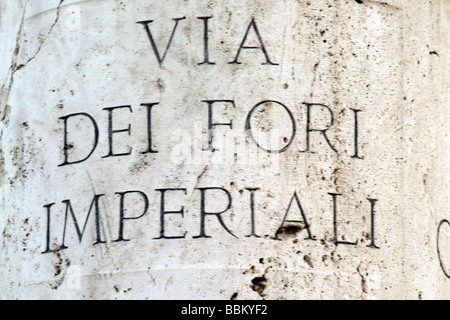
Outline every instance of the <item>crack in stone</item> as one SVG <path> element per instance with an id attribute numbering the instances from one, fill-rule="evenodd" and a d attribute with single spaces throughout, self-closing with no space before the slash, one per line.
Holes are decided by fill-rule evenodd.
<path id="1" fill-rule="evenodd" d="M 200 180 L 209 168 L 209 165 L 206 165 L 203 169 L 201 173 L 197 176 L 196 184 L 194 188 L 195 189 L 197 188 L 200 182 Z"/>
<path id="2" fill-rule="evenodd" d="M 2 142 L 3 134 L 3 128 L 0 132 L 0 186 L 1 184 L 2 186 L 5 175 L 5 161 Z"/>
<path id="3" fill-rule="evenodd" d="M 41 50 L 41 49 L 46 42 L 48 38 L 52 32 L 55 26 L 58 22 L 60 17 L 60 12 L 61 6 L 64 0 L 60 0 L 60 2 L 56 9 L 56 17 L 48 32 L 44 39 L 40 41 L 40 44 L 37 50 L 34 55 L 27 60 L 24 64 L 19 65 L 16 69 L 16 71 L 25 67 L 30 61 L 34 60 Z"/>
<path id="4" fill-rule="evenodd" d="M 7 74 L 5 83 L 3 85 L 0 92 L 1 93 L 0 104 L 0 121 L 6 124 L 8 123 L 8 116 L 11 108 L 8 104 L 10 92 L 14 83 L 14 76 L 16 72 L 26 67 L 28 63 L 35 59 L 41 50 L 43 46 L 52 32 L 55 26 L 58 22 L 60 17 L 60 9 L 62 4 L 65 0 L 60 0 L 56 10 L 56 17 L 45 37 L 42 41 L 41 39 L 39 46 L 34 55 L 27 59 L 25 63 L 21 64 L 17 64 L 18 55 L 20 51 L 20 42 L 22 34 L 25 21 L 25 17 L 27 8 L 27 3 L 26 1 L 21 20 L 20 26 L 18 32 L 16 36 L 16 41 L 10 68 Z"/>
<path id="5" fill-rule="evenodd" d="M 378 5 L 382 7 L 384 7 L 395 10 L 403 10 L 402 8 L 389 3 L 385 1 L 377 0 L 363 0 L 365 1 L 361 1 L 365 4 L 374 4 Z"/>
<path id="6" fill-rule="evenodd" d="M 360 264 L 357 268 L 357 271 L 359 275 L 361 278 L 361 299 L 363 299 L 364 301 L 365 294 L 369 293 L 368 292 L 367 280 L 366 279 L 364 275 L 361 270 L 361 266 Z"/>
<path id="7" fill-rule="evenodd" d="M 9 96 L 12 86 L 14 82 L 14 74 L 17 70 L 17 59 L 20 49 L 20 40 L 23 29 L 25 18 L 26 8 L 26 4 L 23 12 L 21 21 L 18 32 L 16 36 L 16 41 L 12 59 L 10 64 L 10 68 L 7 74 L 5 82 L 1 88 L 0 109 L 0 116 L 1 122 L 7 122 L 7 118 L 10 109 L 8 105 Z"/>

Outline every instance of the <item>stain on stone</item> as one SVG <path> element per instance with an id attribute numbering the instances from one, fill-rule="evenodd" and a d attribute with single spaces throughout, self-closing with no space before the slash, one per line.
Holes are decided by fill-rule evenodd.
<path id="1" fill-rule="evenodd" d="M 55 271 L 54 275 L 55 277 L 60 275 L 61 271 L 61 266 L 60 264 L 56 264 L 55 267 Z"/>
<path id="2" fill-rule="evenodd" d="M 130 172 L 135 174 L 140 173 L 146 169 L 151 165 L 149 161 L 146 160 L 148 159 L 139 159 L 139 160 L 132 164 L 132 165 L 129 169 Z"/>
<path id="3" fill-rule="evenodd" d="M 50 284 L 52 290 L 57 290 L 62 283 L 63 283 L 65 278 L 65 274 L 63 271 L 64 267 L 68 268 L 71 264 L 69 259 L 64 259 L 62 258 L 60 250 L 55 251 L 55 253 L 58 260 L 57 261 L 54 265 L 54 277 L 59 279 L 57 279 L 54 284 Z"/>
<path id="4" fill-rule="evenodd" d="M 266 288 L 267 284 L 267 280 L 264 275 L 260 277 L 256 277 L 252 280 L 252 284 L 250 287 L 256 292 L 263 298 L 265 297 L 264 291 Z"/>
<path id="5" fill-rule="evenodd" d="M 438 52 L 434 50 L 433 51 L 429 51 L 430 56 L 431 55 L 435 55 L 439 57 L 440 56 Z"/>
<path id="6" fill-rule="evenodd" d="M 230 299 L 231 300 L 236 300 L 238 296 L 238 292 L 237 292 L 233 293 L 233 294 Z"/>
<path id="7" fill-rule="evenodd" d="M 203 169 L 201 173 L 197 176 L 197 179 L 195 187 L 196 188 L 198 187 L 200 180 L 206 172 L 208 170 L 209 166 L 210 165 L 206 165 Z"/>
<path id="8" fill-rule="evenodd" d="M 366 278 L 367 274 L 364 274 L 361 270 L 361 265 L 357 267 L 357 271 L 361 278 L 361 289 L 362 293 L 361 294 L 361 298 L 364 298 L 364 295 L 367 294 L 368 290 L 367 282 Z"/>
<path id="9" fill-rule="evenodd" d="M 276 240 L 277 239 L 281 237 L 281 239 L 285 238 L 294 237 L 305 228 L 295 225 L 288 225 L 286 226 L 280 227 L 277 231 L 275 235 Z"/>
<path id="10" fill-rule="evenodd" d="M 65 150 L 69 150 L 74 148 L 74 145 L 73 144 L 69 142 L 69 143 L 66 144 L 65 149 Z"/>
<path id="11" fill-rule="evenodd" d="M 320 244 L 324 246 L 326 248 L 330 247 L 329 246 L 328 242 L 324 239 L 321 239 L 320 242 Z"/>
<path id="12" fill-rule="evenodd" d="M 11 106 L 7 104 L 6 104 L 3 110 L 3 112 L 1 120 L 3 123 L 8 124 L 9 122 L 9 116 L 11 112 Z"/>
<path id="13" fill-rule="evenodd" d="M 303 258 L 304 261 L 308 264 L 310 268 L 314 268 L 311 257 L 307 255 L 306 254 Z"/>
<path id="14" fill-rule="evenodd" d="M 157 80 L 157 86 L 159 90 L 163 91 L 165 87 L 163 80 L 160 78 Z"/>
<path id="15" fill-rule="evenodd" d="M 257 272 L 255 266 L 251 266 L 250 269 L 247 270 L 242 273 L 245 274 L 249 273 L 253 275 L 254 274 Z"/>
<path id="16" fill-rule="evenodd" d="M 20 64 L 16 66 L 14 70 L 14 72 L 15 72 L 23 68 L 24 67 L 26 66 L 24 64 Z"/>

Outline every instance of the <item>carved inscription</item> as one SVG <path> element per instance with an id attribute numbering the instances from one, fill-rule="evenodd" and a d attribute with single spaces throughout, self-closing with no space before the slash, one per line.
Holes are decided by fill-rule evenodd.
<path id="1" fill-rule="evenodd" d="M 248 203 L 246 207 L 239 207 L 241 211 L 246 213 L 246 221 L 248 225 L 248 232 L 244 234 L 236 234 L 230 225 L 225 222 L 224 216 L 228 214 L 233 205 L 233 196 L 229 190 L 219 187 L 208 187 L 191 190 L 184 188 L 177 188 L 155 189 L 151 193 L 138 190 L 129 190 L 109 195 L 101 194 L 95 194 L 89 203 L 73 203 L 69 198 L 58 203 L 52 203 L 44 206 L 46 213 L 46 244 L 43 253 L 47 253 L 69 248 L 66 241 L 66 233 L 75 231 L 80 244 L 82 242 L 88 222 L 92 225 L 95 231 L 95 241 L 92 245 L 99 245 L 109 242 L 124 242 L 131 241 L 133 236 L 132 228 L 126 226 L 133 220 L 145 219 L 149 212 L 159 212 L 159 234 L 155 234 L 152 240 L 160 240 L 208 239 L 215 236 L 208 230 L 212 225 L 217 226 L 226 234 L 235 239 L 262 238 L 281 241 L 280 234 L 287 229 L 304 233 L 304 241 L 326 240 L 318 234 L 308 222 L 310 214 L 303 209 L 301 196 L 295 191 L 290 200 L 280 212 L 279 226 L 272 230 L 262 230 L 265 223 L 263 215 L 259 212 L 255 212 L 255 198 L 261 190 L 257 188 L 244 188 L 248 192 L 239 196 L 248 198 Z M 185 207 L 181 206 L 177 210 L 165 208 L 175 206 L 166 200 L 166 195 L 171 193 L 181 197 L 189 194 L 198 195 L 200 206 L 197 224 L 197 230 L 182 230 L 177 234 L 168 234 L 166 230 L 169 215 L 178 215 L 179 221 L 185 218 Z M 333 236 L 329 242 L 339 245 L 361 246 L 358 240 L 352 241 L 345 241 L 339 229 L 340 224 L 338 202 L 345 197 L 341 194 L 329 193 L 329 203 L 326 207 L 332 220 L 328 230 Z M 116 204 L 114 212 L 118 218 L 117 233 L 115 238 L 109 240 L 102 232 L 100 223 L 106 214 L 111 214 L 100 209 L 99 202 L 103 197 Z M 375 227 L 377 199 L 367 199 L 366 200 L 368 211 L 359 213 L 365 215 L 370 222 L 364 233 L 370 234 L 370 242 L 366 247 L 374 249 L 380 249 L 376 243 L 376 232 Z M 214 210 L 208 207 L 207 203 L 209 198 L 215 196 L 223 200 L 222 210 Z M 149 197 L 159 197 L 159 206 L 150 209 L 149 202 Z M 54 224 L 54 216 L 62 213 L 64 217 L 64 222 L 62 226 Z M 57 245 L 51 243 L 51 238 L 61 238 L 61 243 Z M 131 204 L 136 205 L 136 201 L 142 210 L 135 213 Z M 87 213 L 78 210 L 88 207 Z M 132 196 L 135 201 L 129 201 Z M 133 212 L 132 215 L 126 212 Z"/>
<path id="2" fill-rule="evenodd" d="M 109 194 L 92 193 L 92 198 L 84 200 L 62 199 L 44 205 L 46 232 L 43 254 L 68 249 L 78 244 L 68 241 L 68 234 L 75 235 L 80 245 L 88 229 L 95 231 L 95 240 L 91 245 L 98 246 L 110 242 L 119 243 L 133 241 L 132 222 L 146 219 L 151 212 L 157 212 L 159 231 L 154 234 L 150 241 L 184 241 L 188 239 L 202 241 L 215 237 L 217 232 L 221 232 L 221 236 L 233 239 L 263 238 L 269 241 L 283 241 L 282 232 L 304 233 L 304 241 L 327 241 L 333 244 L 378 249 L 376 224 L 378 199 L 361 195 L 351 196 L 360 199 L 361 207 L 353 208 L 369 222 L 361 232 L 365 233 L 369 242 L 363 243 L 342 232 L 339 204 L 349 196 L 329 190 L 322 195 L 328 199 L 321 209 L 332 217 L 325 233 L 332 234 L 331 239 L 310 224 L 313 214 L 304 208 L 307 195 L 303 191 L 292 190 L 289 195 L 289 201 L 279 208 L 279 216 L 277 228 L 265 229 L 264 214 L 256 209 L 262 193 L 271 190 L 266 186 L 248 185 L 237 194 L 230 189 L 216 185 L 200 187 L 191 186 L 156 185 L 145 190 L 117 190 Z M 204 111 L 206 127 L 198 128 L 207 135 L 206 145 L 201 146 L 200 152 L 217 154 L 224 151 L 216 142 L 221 132 L 233 132 L 238 139 L 249 142 L 251 152 L 282 155 L 295 149 L 299 156 L 306 157 L 319 153 L 326 153 L 356 162 L 364 161 L 364 155 L 360 146 L 365 143 L 360 136 L 360 125 L 371 116 L 367 112 L 353 107 L 345 107 L 345 117 L 335 109 L 339 106 L 331 106 L 319 101 L 305 101 L 300 98 L 294 104 L 274 99 L 239 100 L 235 93 L 227 99 L 216 99 L 211 92 L 211 97 L 199 97 L 196 103 L 198 109 Z M 163 151 L 171 137 L 156 139 L 166 132 L 161 128 L 173 126 L 166 119 L 155 116 L 155 110 L 169 107 L 162 101 L 103 107 L 104 119 L 89 112 L 70 113 L 54 120 L 62 126 L 60 162 L 58 166 L 63 170 L 89 161 L 98 162 L 110 158 L 130 158 L 137 154 L 145 156 L 170 158 Z M 280 63 L 273 59 L 273 49 L 266 44 L 265 35 L 260 31 L 258 18 L 251 17 L 248 24 L 243 25 L 240 44 L 225 66 L 246 68 L 246 51 L 260 52 L 261 64 L 264 68 L 281 68 Z M 172 46 L 187 17 L 179 17 L 164 22 L 172 25 L 171 33 L 165 36 L 166 44 L 157 43 L 152 28 L 156 22 L 152 20 L 137 21 L 142 27 L 142 36 L 149 41 L 149 62 L 162 69 L 169 59 Z M 285 137 L 281 145 L 275 146 L 265 144 L 257 134 L 254 125 L 254 119 L 265 115 L 260 111 L 269 107 L 284 115 L 287 120 L 283 125 L 292 133 Z M 194 67 L 201 68 L 213 67 L 219 63 L 210 53 L 211 41 L 209 37 L 210 25 L 213 16 L 199 16 L 194 19 L 199 22 L 203 57 Z M 196 228 L 171 228 L 174 220 L 181 221 L 187 218 L 189 208 L 184 205 L 170 203 L 172 195 L 184 200 L 188 195 L 198 201 Z M 238 207 L 240 214 L 245 215 L 246 231 L 236 232 L 237 228 L 225 218 L 236 207 L 235 202 L 246 203 L 245 207 Z M 101 228 L 102 222 L 109 215 L 115 215 L 115 237 L 107 236 Z M 347 133 L 347 141 L 338 145 L 334 142 L 332 130 L 340 126 L 339 131 Z M 145 147 L 139 149 L 132 143 L 138 133 L 146 137 Z M 146 126 L 137 128 L 132 125 L 133 117 L 144 118 Z M 221 208 L 210 208 L 210 199 L 220 199 Z M 100 204 L 105 199 L 112 204 L 111 210 L 105 211 Z M 247 114 L 242 125 L 238 127 L 238 112 Z M 302 110 L 306 116 L 301 122 L 294 111 Z M 216 116 L 224 109 L 228 110 L 228 118 Z M 324 147 L 320 151 L 313 147 L 319 143 Z M 106 150 L 99 150 L 98 145 L 108 146 Z M 127 124 L 123 125 L 123 119 L 129 119 Z M 129 144 L 123 143 L 124 136 Z M 317 114 L 322 120 L 317 122 Z"/>
<path id="3" fill-rule="evenodd" d="M 262 101 L 253 106 L 249 111 L 246 118 L 244 128 L 236 128 L 233 124 L 233 118 L 225 123 L 216 121 L 214 117 L 214 110 L 221 108 L 226 104 L 234 108 L 240 107 L 235 100 L 201 100 L 198 108 L 206 106 L 208 116 L 206 120 L 208 132 L 208 144 L 202 151 L 217 152 L 214 142 L 216 133 L 216 127 L 223 126 L 230 130 L 241 130 L 243 140 L 247 136 L 255 147 L 267 153 L 282 153 L 288 150 L 295 141 L 305 147 L 298 153 L 317 153 L 311 146 L 313 139 L 324 142 L 331 153 L 342 154 L 330 140 L 328 131 L 335 125 L 335 115 L 329 106 L 318 103 L 301 103 L 301 107 L 306 111 L 306 123 L 303 127 L 299 126 L 290 108 L 281 102 L 273 100 Z M 155 103 L 142 103 L 138 114 L 135 107 L 129 105 L 110 107 L 102 109 L 107 113 L 108 123 L 106 132 L 100 132 L 98 122 L 90 113 L 75 113 L 60 117 L 63 127 L 63 162 L 58 166 L 64 166 L 78 164 L 88 160 L 95 152 L 101 138 L 105 139 L 108 146 L 107 154 L 97 156 L 101 158 L 130 156 L 134 152 L 145 154 L 159 153 L 152 145 L 162 145 L 163 141 L 154 141 L 152 133 L 159 129 L 152 126 L 152 109 L 159 106 L 164 107 L 161 102 Z M 251 122 L 256 112 L 263 107 L 268 105 L 281 110 L 289 116 L 289 121 L 286 125 L 292 127 L 292 134 L 287 140 L 284 146 L 278 149 L 269 149 L 261 145 L 254 133 Z M 125 134 L 132 137 L 132 127 L 129 123 L 127 127 L 118 129 L 115 125 L 115 117 L 120 113 L 123 117 L 124 113 L 132 117 L 135 113 L 137 117 L 146 117 L 147 127 L 147 148 L 142 150 L 134 150 L 131 146 L 119 151 L 115 141 Z M 349 109 L 353 117 L 347 117 L 347 122 L 354 124 L 348 135 L 353 137 L 347 143 L 347 147 L 353 151 L 349 158 L 363 160 L 359 150 L 358 121 L 361 110 Z M 81 129 L 77 128 L 77 133 L 83 132 L 85 137 L 92 138 L 69 142 L 72 132 L 71 123 L 85 119 Z M 329 124 L 317 124 L 311 116 L 313 111 L 329 119 Z M 70 151 L 78 146 L 85 150 L 82 155 L 75 155 Z M 169 136 L 164 141 L 170 140 Z M 300 137 L 305 137 L 302 142 Z M 143 114 L 142 109 L 146 110 Z"/>

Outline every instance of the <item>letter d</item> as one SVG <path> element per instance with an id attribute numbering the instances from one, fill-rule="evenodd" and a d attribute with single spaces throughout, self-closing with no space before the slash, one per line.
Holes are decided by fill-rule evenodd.
<path id="1" fill-rule="evenodd" d="M 96 148 L 98 143 L 99 136 L 99 132 L 97 124 L 93 117 L 86 113 L 76 113 L 72 114 L 59 118 L 64 121 L 64 144 L 63 148 L 64 156 L 64 162 L 58 166 L 64 166 L 66 165 L 80 163 L 88 159 L 92 154 Z M 79 160 L 73 161 L 69 161 L 69 149 L 74 146 L 69 146 L 68 141 L 68 120 L 73 117 L 85 117 L 89 119 L 92 123 L 94 131 L 95 139 L 94 137 L 94 142 L 89 154 L 84 158 Z"/>

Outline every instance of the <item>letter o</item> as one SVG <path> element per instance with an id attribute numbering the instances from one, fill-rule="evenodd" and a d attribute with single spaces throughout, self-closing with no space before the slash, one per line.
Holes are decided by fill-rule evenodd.
<path id="1" fill-rule="evenodd" d="M 268 153 L 283 153 L 289 148 L 293 141 L 295 137 L 296 131 L 296 126 L 294 118 L 291 112 L 286 106 L 281 103 L 277 101 L 271 100 L 267 100 L 259 103 L 252 108 L 249 113 L 247 117 L 245 126 L 245 130 L 249 138 L 261 149 Z M 272 103 L 277 104 L 283 107 L 287 112 L 292 123 L 292 127 L 293 131 L 292 135 L 289 141 L 285 147 L 279 150 L 273 150 L 267 149 L 261 146 L 255 139 L 252 133 L 251 128 L 251 120 L 252 116 L 256 109 L 260 107 L 262 104 Z"/>

